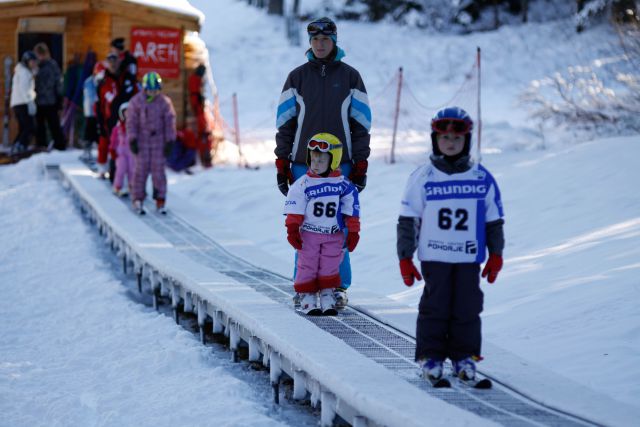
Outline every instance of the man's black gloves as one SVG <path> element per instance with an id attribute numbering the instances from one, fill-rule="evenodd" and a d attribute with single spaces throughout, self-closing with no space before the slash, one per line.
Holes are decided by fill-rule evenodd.
<path id="1" fill-rule="evenodd" d="M 291 170 L 291 161 L 287 159 L 282 159 L 278 158 L 275 162 L 277 171 L 277 183 L 279 189 L 286 198 L 289 189 L 289 185 L 293 183 L 294 179 Z"/>
<path id="2" fill-rule="evenodd" d="M 351 172 L 349 176 L 350 181 L 354 184 L 359 193 L 363 191 L 366 185 L 367 179 L 366 175 L 368 167 L 368 160 L 360 160 L 354 162 Z"/>

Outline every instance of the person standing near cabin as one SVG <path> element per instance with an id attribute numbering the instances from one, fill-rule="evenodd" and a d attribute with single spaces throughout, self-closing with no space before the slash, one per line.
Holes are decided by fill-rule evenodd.
<path id="1" fill-rule="evenodd" d="M 18 123 L 18 133 L 14 141 L 13 151 L 24 151 L 28 149 L 34 129 L 34 125 L 33 118 L 36 113 L 36 98 L 34 74 L 37 69 L 37 58 L 33 51 L 25 51 L 21 57 L 21 61 L 16 64 L 12 80 L 10 99 L 10 105 Z"/>
<path id="2" fill-rule="evenodd" d="M 211 130 L 208 125 L 205 112 L 204 77 L 206 70 L 205 64 L 200 64 L 189 77 L 188 82 L 189 100 L 192 111 L 196 119 L 197 126 L 198 150 L 200 154 L 200 159 L 203 167 L 212 167 L 211 150 Z"/>
<path id="3" fill-rule="evenodd" d="M 93 143 L 98 141 L 98 126 L 96 116 L 96 111 L 98 104 L 98 96 L 97 89 L 99 84 L 104 77 L 106 68 L 103 62 L 97 62 L 94 66 L 92 75 L 86 78 L 83 87 L 83 112 L 85 119 L 84 139 L 86 143 L 85 150 L 85 157 L 90 158 L 91 154 L 91 150 Z"/>
<path id="4" fill-rule="evenodd" d="M 306 143 L 314 134 L 323 132 L 332 134 L 345 143 L 339 169 L 356 187 L 360 193 L 365 189 L 370 145 L 371 112 L 365 86 L 360 75 L 356 69 L 341 61 L 346 53 L 337 46 L 337 26 L 330 18 L 320 18 L 309 23 L 307 30 L 310 46 L 306 53 L 307 62 L 290 72 L 283 87 L 277 110 L 276 161 L 278 189 L 286 196 L 290 185 L 307 172 L 306 157 L 307 150 Z M 336 308 L 344 308 L 347 303 L 346 291 L 351 284 L 352 279 L 349 255 L 346 251 L 340 268 L 341 284 L 335 291 Z M 293 302 L 297 305 L 299 300 L 298 294 Z"/>
<path id="5" fill-rule="evenodd" d="M 106 178 L 110 168 L 108 164 L 109 156 L 109 142 L 111 130 L 114 127 L 109 125 L 112 121 L 112 105 L 118 93 L 118 82 L 116 73 L 117 69 L 117 55 L 113 54 L 109 54 L 105 63 L 106 67 L 102 78 L 98 84 L 98 104 L 96 110 L 96 119 L 98 126 L 99 137 L 98 142 L 98 152 L 97 161 L 101 178 Z"/>
<path id="6" fill-rule="evenodd" d="M 36 116 L 36 138 L 37 146 L 42 149 L 46 149 L 49 145 L 47 139 L 47 126 L 53 139 L 53 148 L 60 150 L 66 150 L 66 142 L 60 124 L 59 109 L 61 105 L 60 101 L 62 96 L 62 75 L 59 66 L 51 57 L 48 46 L 44 43 L 37 43 L 34 48 L 34 52 L 38 60 L 38 72 L 35 78 L 35 84 L 37 111 Z"/>
<path id="7" fill-rule="evenodd" d="M 169 97 L 161 93 L 162 81 L 158 73 L 150 72 L 143 76 L 142 84 L 143 90 L 134 96 L 130 101 L 126 116 L 126 129 L 131 151 L 136 157 L 133 184 L 133 194 L 132 198 L 134 211 L 140 215 L 145 214 L 143 203 L 146 196 L 146 183 L 148 175 L 151 174 L 153 187 L 153 197 L 156 202 L 157 211 L 162 214 L 166 214 L 165 204 L 167 189 L 167 183 L 165 171 L 165 158 L 169 156 L 173 143 L 176 138 L 176 114 L 172 103 Z"/>
<path id="8" fill-rule="evenodd" d="M 137 60 L 129 51 L 125 49 L 125 38 L 119 37 L 112 40 L 110 46 L 110 53 L 117 56 L 117 69 L 115 73 L 117 76 L 118 93 L 111 106 L 112 110 L 108 126 L 112 129 L 118 122 L 118 113 L 120 106 L 124 103 L 129 102 L 132 97 L 139 91 L 137 76 L 138 69 Z"/>

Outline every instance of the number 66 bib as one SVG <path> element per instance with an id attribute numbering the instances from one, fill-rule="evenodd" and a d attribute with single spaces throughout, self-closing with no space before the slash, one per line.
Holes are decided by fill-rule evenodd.
<path id="1" fill-rule="evenodd" d="M 304 214 L 303 230 L 323 234 L 333 234 L 341 231 L 344 227 L 343 215 L 359 216 L 359 210 L 358 193 L 354 186 L 342 176 L 329 177 L 323 178 L 304 175 L 291 185 L 285 204 L 284 214 Z"/>

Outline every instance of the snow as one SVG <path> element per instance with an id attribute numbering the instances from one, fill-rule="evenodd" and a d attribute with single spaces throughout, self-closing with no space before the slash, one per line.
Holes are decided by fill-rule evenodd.
<path id="1" fill-rule="evenodd" d="M 110 253 L 96 237 L 96 230 L 81 218 L 71 199 L 57 180 L 42 177 L 40 159 L 33 159 L 1 171 L 0 198 L 0 221 L 3 225 L 3 243 L 0 247 L 0 281 L 3 295 L 0 306 L 2 328 L 0 334 L 0 424 L 16 426 L 117 425 L 208 425 L 214 415 L 217 425 L 286 425 L 287 412 L 277 413 L 270 406 L 271 390 L 262 374 L 253 373 L 236 365 L 232 367 L 224 354 L 211 353 L 211 349 L 200 344 L 196 337 L 174 324 L 172 319 L 132 300 L 117 273 L 118 266 L 109 262 Z M 309 426 L 311 418 L 300 421 Z"/>
<path id="2" fill-rule="evenodd" d="M 168 1 L 164 0 L 124 0 L 129 2 L 153 7 L 168 10 L 190 16 L 198 18 L 201 25 L 204 22 L 205 16 L 201 11 L 191 5 L 188 0 L 174 0 Z"/>
<path id="3" fill-rule="evenodd" d="M 505 267 L 494 285 L 485 285 L 484 338 L 488 352 L 495 346 L 554 372 L 561 383 L 564 377 L 640 411 L 640 311 L 637 304 L 640 287 L 640 198 L 638 193 L 640 145 L 639 135 L 593 139 L 588 135 L 532 122 L 517 97 L 531 82 L 573 65 L 583 65 L 614 56 L 616 35 L 604 25 L 575 35 L 571 19 L 464 36 L 445 36 L 387 24 L 338 22 L 339 43 L 347 53 L 345 61 L 360 70 L 372 100 L 374 125 L 368 187 L 362 194 L 362 238 L 352 257 L 354 276 L 350 299 L 365 305 L 364 293 L 372 293 L 406 305 L 410 325 L 422 288 L 402 286 L 395 251 L 395 229 L 400 197 L 409 173 L 427 159 L 429 108 L 451 99 L 473 65 L 477 45 L 483 51 L 483 164 L 494 174 L 501 188 L 506 215 Z M 0 170 L 0 223 L 4 226 L 0 251 L 0 323 L 0 410 L 7 425 L 208 425 L 213 418 L 219 425 L 311 425 L 318 419 L 293 420 L 290 412 L 271 409 L 268 378 L 233 365 L 162 315 L 132 300 L 94 229 L 82 219 L 58 181 L 41 176 L 41 164 L 79 155 L 75 153 L 40 155 Z M 230 95 L 238 93 L 243 151 L 250 163 L 262 166 L 256 171 L 236 167 L 236 146 L 227 142 L 224 152 L 227 163 L 191 176 L 169 173 L 169 210 L 178 199 L 189 200 L 199 227 L 230 231 L 222 239 L 229 248 L 252 243 L 282 263 L 293 263 L 281 215 L 284 200 L 276 188 L 272 154 L 276 104 L 287 73 L 304 61 L 305 35 L 301 48 L 287 45 L 282 20 L 234 0 L 190 1 L 210 18 L 201 35 L 208 45 L 224 118 L 231 122 Z M 405 92 L 399 130 L 397 164 L 387 164 L 395 89 L 392 78 L 401 65 L 407 82 L 419 104 Z M 469 86 L 455 98 L 475 115 L 475 86 Z M 480 367 L 498 370 L 499 357 L 488 357 Z M 534 382 L 525 366 L 511 378 Z"/>
<path id="4" fill-rule="evenodd" d="M 286 371 L 292 375 L 297 370 L 303 370 L 307 383 L 318 382 L 322 391 L 330 391 L 339 399 L 382 425 L 401 426 L 421 425 L 421 420 L 437 409 L 440 413 L 439 425 L 447 425 L 450 420 L 476 425 L 491 425 L 474 415 L 453 406 L 441 409 L 441 402 L 433 399 L 425 400 L 410 383 L 372 360 L 364 358 L 357 350 L 302 318 L 292 310 L 284 310 L 280 303 L 244 284 L 235 282 L 225 275 L 192 259 L 187 253 L 177 251 L 172 244 L 155 230 L 132 218 L 129 208 L 111 195 L 102 182 L 87 174 L 84 166 L 64 164 L 62 168 L 66 183 L 95 209 L 100 220 L 114 229 L 114 233 L 126 241 L 133 253 L 157 270 L 157 276 L 171 277 L 179 283 L 182 291 L 190 293 L 207 302 L 208 314 L 212 317 L 222 312 L 229 321 L 231 348 L 237 345 L 236 330 L 247 341 L 252 337 L 262 340 L 264 347 L 271 349 L 266 357 L 282 359 L 278 366 L 294 366 Z M 280 367 L 271 366 L 272 379 L 279 377 Z M 339 366 L 333 363 L 337 354 L 341 355 Z"/>

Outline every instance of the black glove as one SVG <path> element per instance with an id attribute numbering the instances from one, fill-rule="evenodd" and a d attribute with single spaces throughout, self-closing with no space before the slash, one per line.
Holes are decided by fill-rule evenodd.
<path id="1" fill-rule="evenodd" d="M 130 143 L 130 149 L 133 154 L 136 155 L 139 153 L 138 140 L 134 138 L 135 139 L 130 140 L 129 145 Z"/>
<path id="2" fill-rule="evenodd" d="M 367 160 L 361 160 L 354 162 L 352 170 L 349 178 L 360 194 L 363 191 L 366 185 L 367 179 L 366 172 L 367 174 L 368 164 Z"/>
<path id="3" fill-rule="evenodd" d="M 290 184 L 294 181 L 290 166 L 292 162 L 287 159 L 276 159 L 275 163 L 277 170 L 277 181 L 279 189 L 285 197 L 287 196 Z"/>
<path id="4" fill-rule="evenodd" d="M 167 158 L 171 155 L 173 144 L 172 142 L 166 142 L 164 146 L 163 152 L 166 159 Z"/>

